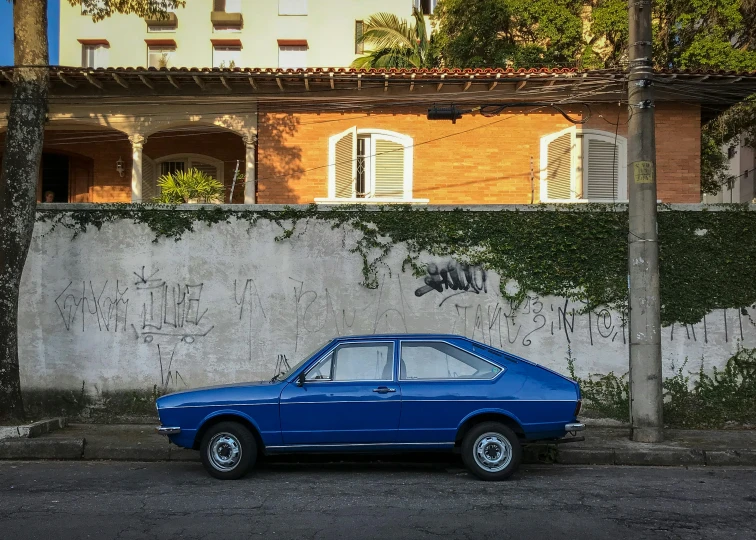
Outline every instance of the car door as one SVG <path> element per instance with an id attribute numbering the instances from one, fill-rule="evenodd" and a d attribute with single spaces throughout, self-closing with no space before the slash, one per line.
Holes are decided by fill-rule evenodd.
<path id="1" fill-rule="evenodd" d="M 327 445 L 388 444 L 396 441 L 401 407 L 401 393 L 395 381 L 395 343 L 389 340 L 364 342 L 344 342 L 339 344 L 305 373 L 304 384 L 291 383 L 282 391 L 280 405 L 282 436 L 285 445 Z"/>
<path id="2" fill-rule="evenodd" d="M 481 357 L 442 340 L 402 340 L 399 345 L 399 385 L 402 395 L 402 408 L 398 438 L 400 443 L 453 444 L 459 424 L 472 412 L 494 406 L 494 382 L 504 369 Z"/>

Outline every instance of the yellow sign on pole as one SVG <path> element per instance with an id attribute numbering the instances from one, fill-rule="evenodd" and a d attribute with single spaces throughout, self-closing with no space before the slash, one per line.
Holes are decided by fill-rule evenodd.
<path id="1" fill-rule="evenodd" d="M 639 161 L 633 163 L 633 172 L 634 182 L 637 184 L 649 184 L 654 182 L 654 171 L 652 162 L 648 161 Z"/>

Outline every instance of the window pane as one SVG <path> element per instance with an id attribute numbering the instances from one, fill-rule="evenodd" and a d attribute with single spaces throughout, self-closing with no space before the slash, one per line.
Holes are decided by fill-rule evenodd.
<path id="1" fill-rule="evenodd" d="M 370 142 L 369 138 L 360 137 L 357 141 L 356 183 L 356 198 L 363 198 L 369 195 L 368 190 L 368 180 L 369 176 L 368 169 L 368 164 L 370 160 L 369 152 Z"/>
<path id="2" fill-rule="evenodd" d="M 241 13 L 241 0 L 226 0 L 225 5 L 225 13 Z"/>
<path id="3" fill-rule="evenodd" d="M 363 380 L 393 380 L 393 343 L 368 343 L 366 344 L 349 344 L 338 347 L 333 354 L 334 358 L 333 381 Z"/>
<path id="4" fill-rule="evenodd" d="M 148 67 L 153 67 L 158 68 L 171 66 L 175 49 L 168 47 L 148 47 Z"/>
<path id="5" fill-rule="evenodd" d="M 285 46 L 279 46 L 279 67 L 282 68 L 288 69 L 307 68 L 307 46 Z"/>
<path id="6" fill-rule="evenodd" d="M 213 52 L 213 66 L 227 68 L 239 66 L 241 48 L 237 47 L 214 47 Z"/>
<path id="7" fill-rule="evenodd" d="M 332 359 L 333 357 L 332 355 L 328 355 L 325 359 L 320 361 L 316 366 L 308 372 L 306 376 L 306 380 L 310 381 L 321 380 L 331 380 Z"/>
<path id="8" fill-rule="evenodd" d="M 108 64 L 108 48 L 103 45 L 82 45 L 82 66 L 90 68 L 105 68 Z"/>
<path id="9" fill-rule="evenodd" d="M 185 162 L 181 161 L 167 161 L 161 163 L 161 175 L 173 174 L 178 171 L 185 171 Z"/>
<path id="10" fill-rule="evenodd" d="M 355 54 L 364 54 L 364 43 L 365 42 L 361 41 L 364 33 L 364 22 L 360 20 L 355 21 Z"/>
<path id="11" fill-rule="evenodd" d="M 402 343 L 400 367 L 400 379 L 491 379 L 501 372 L 502 368 L 444 342 L 415 342 L 415 343 Z"/>
<path id="12" fill-rule="evenodd" d="M 279 0 L 279 15 L 307 15 L 307 0 Z"/>

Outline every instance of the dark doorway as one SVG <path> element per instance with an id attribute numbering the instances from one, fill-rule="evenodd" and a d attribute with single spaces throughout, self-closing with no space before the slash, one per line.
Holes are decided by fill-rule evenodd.
<path id="1" fill-rule="evenodd" d="M 65 155 L 43 153 L 41 165 L 41 202 L 49 202 L 46 198 L 48 192 L 52 192 L 54 196 L 51 202 L 62 203 L 69 202 L 69 157 Z"/>
<path id="2" fill-rule="evenodd" d="M 70 155 L 44 152 L 41 161 L 38 197 L 38 201 L 59 203 L 74 202 L 90 202 L 90 194 L 93 183 L 93 160 L 87 157 L 71 154 Z M 48 192 L 54 193 L 52 201 L 47 201 L 46 196 Z"/>

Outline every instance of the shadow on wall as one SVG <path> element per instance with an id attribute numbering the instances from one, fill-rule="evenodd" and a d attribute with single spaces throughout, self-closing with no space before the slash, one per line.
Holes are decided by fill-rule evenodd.
<path id="1" fill-rule="evenodd" d="M 299 130 L 300 119 L 293 114 L 287 113 L 260 112 L 258 119 L 258 139 L 257 156 L 258 202 L 264 204 L 313 203 L 312 198 L 305 200 L 300 200 L 299 191 L 293 183 L 302 178 L 304 171 L 302 164 L 302 148 L 291 143 Z"/>

